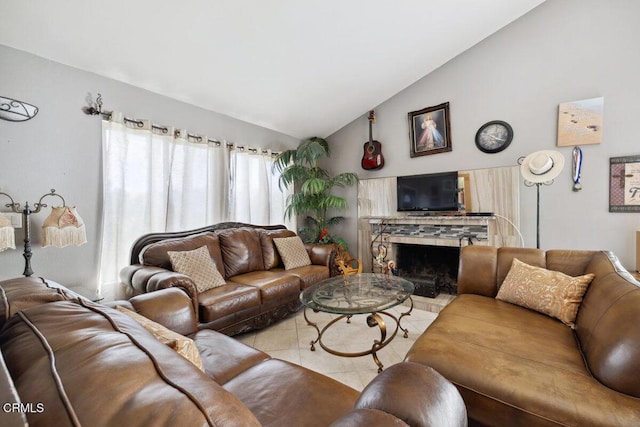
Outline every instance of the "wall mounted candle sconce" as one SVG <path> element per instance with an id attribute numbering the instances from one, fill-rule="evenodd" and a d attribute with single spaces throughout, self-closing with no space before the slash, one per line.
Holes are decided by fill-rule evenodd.
<path id="1" fill-rule="evenodd" d="M 95 101 L 92 100 L 91 94 L 87 94 L 87 99 L 88 105 L 83 107 L 82 106 L 82 110 L 85 114 L 90 115 L 100 115 L 106 119 L 110 119 L 112 111 L 103 111 L 103 105 L 102 96 L 99 92 Z"/>
<path id="2" fill-rule="evenodd" d="M 36 116 L 39 110 L 36 106 L 20 101 L 11 98 L 0 96 L 0 119 L 16 122 L 29 120 Z"/>
<path id="3" fill-rule="evenodd" d="M 20 203 L 16 203 L 10 195 L 1 191 L 0 194 L 10 198 L 10 203 L 4 205 L 16 213 L 21 213 L 25 229 L 24 238 L 24 247 L 23 256 L 25 260 L 24 276 L 31 276 L 33 272 L 31 265 L 32 252 L 31 247 L 31 232 L 29 215 L 39 213 L 41 209 L 48 206 L 42 201 L 47 197 L 58 197 L 62 202 L 62 206 L 53 206 L 50 215 L 44 220 L 42 228 L 42 246 L 64 247 L 71 245 L 79 246 L 87 242 L 85 225 L 82 219 L 78 214 L 75 207 L 67 206 L 64 198 L 51 188 L 51 192 L 44 195 L 34 204 L 33 209 L 27 202 L 22 209 Z M 0 251 L 11 248 L 15 250 L 14 228 L 9 218 L 0 211 Z"/>

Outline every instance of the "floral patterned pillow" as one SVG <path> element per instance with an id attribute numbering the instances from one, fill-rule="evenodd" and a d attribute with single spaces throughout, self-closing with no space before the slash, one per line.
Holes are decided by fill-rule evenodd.
<path id="1" fill-rule="evenodd" d="M 558 319 L 574 329 L 578 310 L 588 286 L 594 278 L 595 274 L 588 274 L 577 277 L 572 277 L 563 273 L 529 265 L 514 257 L 512 265 L 499 290 L 496 299 L 505 301 L 537 311 Z"/>

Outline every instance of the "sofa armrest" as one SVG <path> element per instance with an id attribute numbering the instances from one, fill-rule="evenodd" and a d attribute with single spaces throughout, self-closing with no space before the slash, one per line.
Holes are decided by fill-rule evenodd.
<path id="1" fill-rule="evenodd" d="M 172 287 L 148 293 L 138 295 L 127 300 L 117 300 L 104 303 L 104 305 L 113 308 L 122 307 L 135 312 L 151 320 L 160 324 L 173 331 L 183 335 L 190 335 L 198 331 L 198 322 L 192 305 L 191 300 L 183 288 Z"/>
<path id="2" fill-rule="evenodd" d="M 127 289 L 127 295 L 133 296 L 173 287 L 182 288 L 191 300 L 195 313 L 198 313 L 198 291 L 192 279 L 185 275 L 158 267 L 150 266 L 146 266 L 139 264 L 135 264 L 126 267 L 121 271 L 120 275 L 122 283 Z"/>
<path id="3" fill-rule="evenodd" d="M 467 426 L 467 417 L 466 408 L 461 396 L 455 386 L 432 368 L 423 365 L 410 362 L 402 362 L 388 368 L 377 376 L 362 392 L 353 410 L 335 422 L 332 426 L 337 427 L 379 425 L 381 421 L 386 425 L 406 425 L 423 427 L 440 426 L 463 427 Z"/>
<path id="4" fill-rule="evenodd" d="M 198 324 L 197 317 L 192 304 L 191 299 L 183 289 L 173 287 L 139 295 L 129 300 L 136 312 L 166 327 L 171 330 L 184 335 L 189 335 L 198 331 Z"/>
<path id="5" fill-rule="evenodd" d="M 312 264 L 317 265 L 321 265 L 329 267 L 331 277 L 340 274 L 336 262 L 337 249 L 335 244 L 306 243 L 305 248 L 309 255 Z"/>

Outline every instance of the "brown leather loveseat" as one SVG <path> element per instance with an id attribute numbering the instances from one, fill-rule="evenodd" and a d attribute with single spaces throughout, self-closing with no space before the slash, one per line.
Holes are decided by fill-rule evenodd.
<path id="1" fill-rule="evenodd" d="M 221 223 L 199 229 L 180 232 L 154 233 L 142 236 L 134 243 L 131 253 L 131 265 L 124 268 L 121 273 L 121 281 L 124 286 L 127 297 L 171 287 L 182 287 L 191 298 L 198 315 L 200 327 L 217 330 L 230 335 L 264 327 L 300 309 L 299 295 L 301 290 L 336 273 L 335 262 L 335 247 L 331 245 L 309 244 L 305 245 L 311 264 L 286 270 L 274 239 L 297 236 L 294 232 L 281 225 L 271 226 L 259 226 L 241 223 Z M 200 293 L 191 277 L 173 271 L 168 252 L 173 251 L 190 251 L 205 245 L 216 268 L 226 283 Z"/>
<path id="2" fill-rule="evenodd" d="M 640 426 L 640 286 L 612 254 L 604 251 L 541 250 L 533 249 L 468 246 L 461 251 L 458 282 L 458 295 L 418 339 L 404 360 L 431 366 L 456 385 L 464 399 L 471 424 L 508 426 Z M 591 273 L 593 277 L 579 306 L 573 329 L 555 318 L 496 297 L 512 267 L 514 257 L 526 264 L 576 277 Z"/>
<path id="3" fill-rule="evenodd" d="M 2 402 L 0 425 L 5 426 L 202 426 L 330 426 L 450 426 L 466 426 L 466 414 L 463 402 L 455 387 L 432 369 L 418 364 L 402 363 L 390 367 L 371 382 L 361 394 L 342 383 L 286 361 L 278 360 L 213 330 L 199 330 L 190 299 L 182 290 L 173 288 L 145 294 L 117 303 L 192 339 L 201 358 L 201 369 L 158 339 L 129 313 L 83 299 L 54 283 L 35 278 L 20 278 L 0 282 L 0 395 Z"/>

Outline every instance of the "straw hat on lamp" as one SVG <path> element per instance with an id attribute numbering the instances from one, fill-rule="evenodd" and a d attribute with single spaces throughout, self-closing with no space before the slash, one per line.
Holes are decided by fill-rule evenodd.
<path id="1" fill-rule="evenodd" d="M 541 150 L 530 154 L 525 157 L 520 167 L 521 174 L 525 180 L 531 183 L 542 183 L 551 181 L 559 175 L 564 166 L 564 156 L 559 152 L 551 150 Z"/>

